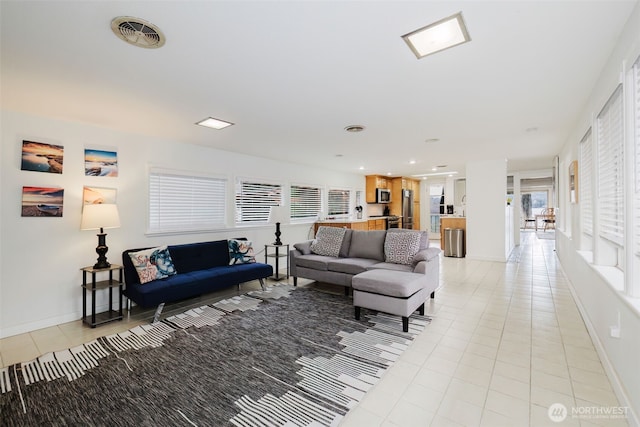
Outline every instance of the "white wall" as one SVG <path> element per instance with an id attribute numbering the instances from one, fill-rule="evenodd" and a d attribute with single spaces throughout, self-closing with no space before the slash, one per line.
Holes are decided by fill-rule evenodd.
<path id="1" fill-rule="evenodd" d="M 78 319 L 82 314 L 80 268 L 95 264 L 97 239 L 94 231 L 80 231 L 81 201 L 83 186 L 116 188 L 122 228 L 107 230 L 108 260 L 120 264 L 122 251 L 129 248 L 220 239 L 245 236 L 254 241 L 256 252 L 274 240 L 274 226 L 226 229 L 204 234 L 146 236 L 147 189 L 147 170 L 150 165 L 221 174 L 229 178 L 229 203 L 233 203 L 233 185 L 236 176 L 263 178 L 288 183 L 343 187 L 364 191 L 365 183 L 364 176 L 333 171 L 226 152 L 209 148 L 119 132 L 87 125 L 46 119 L 2 110 L 0 194 L 2 202 L 0 209 L 0 238 L 2 254 L 0 258 L 0 338 Z M 61 218 L 21 217 L 22 186 L 64 187 L 64 212 Z M 63 175 L 20 170 L 23 139 L 62 145 L 64 149 L 64 164 Z M 118 152 L 118 178 L 84 176 L 84 148 L 106 148 Z M 282 241 L 290 244 L 306 239 L 311 225 L 283 225 Z M 231 213 L 228 222 L 232 226 L 233 218 Z M 98 304 L 105 305 L 103 297 Z"/>
<path id="2" fill-rule="evenodd" d="M 597 268 L 593 266 L 593 252 L 579 252 L 583 243 L 582 249 L 589 248 L 590 242 L 581 233 L 580 204 L 570 204 L 568 198 L 568 165 L 579 158 L 579 142 L 590 126 L 593 119 L 598 113 L 621 80 L 621 72 L 630 67 L 640 54 L 640 3 L 631 16 L 617 45 L 605 67 L 560 155 L 559 190 L 560 221 L 557 233 L 556 250 L 587 326 L 620 401 L 621 405 L 630 407 L 630 425 L 639 425 L 640 403 L 640 303 L 637 298 L 632 298 L 622 293 L 622 273 L 614 267 Z M 610 326 L 620 326 L 620 338 L 613 338 L 610 333 Z"/>
<path id="3" fill-rule="evenodd" d="M 504 262 L 507 258 L 506 240 L 507 230 L 506 216 L 505 212 L 506 206 L 507 182 L 507 163 L 505 159 L 471 162 L 466 164 L 466 240 L 467 258 L 473 259 Z"/>

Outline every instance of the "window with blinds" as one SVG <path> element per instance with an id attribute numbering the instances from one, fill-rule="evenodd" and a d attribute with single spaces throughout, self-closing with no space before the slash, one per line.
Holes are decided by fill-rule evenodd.
<path id="1" fill-rule="evenodd" d="M 622 85 L 619 85 L 597 117 L 598 159 L 598 192 L 600 236 L 622 247 L 624 243 L 624 140 Z"/>
<path id="2" fill-rule="evenodd" d="M 235 203 L 235 222 L 239 225 L 245 225 L 267 223 L 269 219 L 270 211 L 271 207 L 282 205 L 282 184 L 258 182 L 257 180 L 249 180 L 239 179 L 236 186 Z"/>
<path id="3" fill-rule="evenodd" d="M 640 56 L 636 61 L 633 67 L 633 74 L 634 122 L 634 136 L 635 158 L 635 206 L 634 210 L 635 244 L 635 252 L 636 256 L 640 257 Z"/>
<path id="4" fill-rule="evenodd" d="M 149 176 L 149 215 L 148 220 L 149 232 L 153 233 L 162 232 L 189 232 L 209 230 L 226 227 L 226 191 L 227 179 L 212 177 L 191 175 L 187 172 L 175 172 L 159 170 L 151 170 Z"/>
<path id="5" fill-rule="evenodd" d="M 593 235 L 593 188 L 592 184 L 593 162 L 593 141 L 591 128 L 580 141 L 580 157 L 579 180 L 580 204 L 582 220 L 582 228 L 583 232 L 589 235 Z"/>
<path id="6" fill-rule="evenodd" d="M 328 216 L 350 215 L 350 190 L 330 189 L 328 192 Z"/>
<path id="7" fill-rule="evenodd" d="M 321 189 L 317 187 L 291 185 L 290 194 L 290 210 L 291 220 L 294 221 L 315 220 L 317 217 L 321 209 Z"/>

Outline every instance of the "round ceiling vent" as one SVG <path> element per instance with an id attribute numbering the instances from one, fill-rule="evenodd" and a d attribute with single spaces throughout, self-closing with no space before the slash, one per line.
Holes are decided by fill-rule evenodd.
<path id="1" fill-rule="evenodd" d="M 360 132 L 364 130 L 365 128 L 364 126 L 360 125 L 352 125 L 345 127 L 345 129 L 348 132 Z"/>
<path id="2" fill-rule="evenodd" d="M 111 23 L 112 30 L 116 36 L 130 44 L 140 47 L 147 48 L 158 48 L 164 45 L 166 39 L 164 35 L 156 25 L 138 18 L 127 16 L 123 16 L 114 18 Z"/>

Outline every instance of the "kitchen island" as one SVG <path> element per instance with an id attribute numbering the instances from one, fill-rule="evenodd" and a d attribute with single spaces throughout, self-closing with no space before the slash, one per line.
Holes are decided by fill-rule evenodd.
<path id="1" fill-rule="evenodd" d="M 466 217 L 450 216 L 440 216 L 440 237 L 441 249 L 445 250 L 444 249 L 445 245 L 444 244 L 445 234 L 444 230 L 447 228 L 456 229 L 460 229 L 464 230 L 464 253 L 466 253 Z"/>

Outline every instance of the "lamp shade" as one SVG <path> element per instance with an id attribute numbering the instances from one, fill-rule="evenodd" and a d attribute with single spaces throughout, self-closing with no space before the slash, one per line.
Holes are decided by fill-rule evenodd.
<path id="1" fill-rule="evenodd" d="M 272 206 L 270 210 L 269 223 L 273 224 L 277 223 L 284 224 L 288 224 L 290 219 L 290 214 L 289 210 L 287 206 L 279 205 L 281 206 Z"/>
<path id="2" fill-rule="evenodd" d="M 84 205 L 82 215 L 81 226 L 81 230 L 92 230 L 104 228 L 116 228 L 120 227 L 120 222 L 117 207 L 115 204 L 90 204 L 88 205 Z"/>

